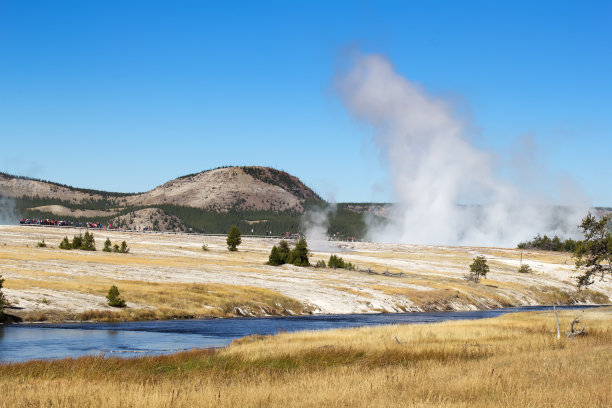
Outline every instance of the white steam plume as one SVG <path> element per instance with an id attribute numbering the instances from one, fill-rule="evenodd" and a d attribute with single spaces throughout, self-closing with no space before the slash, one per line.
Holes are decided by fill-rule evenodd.
<path id="1" fill-rule="evenodd" d="M 14 224 L 17 222 L 17 218 L 15 214 L 15 203 L 12 198 L 6 197 L 0 195 L 0 225 Z"/>
<path id="2" fill-rule="evenodd" d="M 329 252 L 334 252 L 338 251 L 338 248 L 330 243 L 328 231 L 330 217 L 335 213 L 337 208 L 336 204 L 333 201 L 320 207 L 314 207 L 307 210 L 302 217 L 301 224 L 307 239 L 309 248 L 314 251 Z"/>
<path id="3" fill-rule="evenodd" d="M 474 147 L 467 138 L 465 124 L 457 118 L 445 102 L 430 95 L 422 88 L 396 73 L 388 60 L 378 55 L 366 55 L 356 59 L 350 70 L 338 77 L 337 84 L 340 95 L 346 107 L 354 116 L 371 124 L 375 131 L 374 140 L 391 172 L 396 204 L 391 212 L 391 222 L 383 228 L 370 229 L 369 238 L 377 241 L 409 243 L 512 246 L 539 233 L 559 234 L 565 236 L 573 234 L 580 219 L 586 212 L 586 208 L 562 211 L 549 205 L 540 197 L 527 199 L 517 187 L 495 176 L 495 156 Z"/>

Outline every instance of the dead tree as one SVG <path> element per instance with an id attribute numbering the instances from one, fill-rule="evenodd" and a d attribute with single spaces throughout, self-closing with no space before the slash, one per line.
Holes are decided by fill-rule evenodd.
<path id="1" fill-rule="evenodd" d="M 569 338 L 573 338 L 579 336 L 584 336 L 588 335 L 588 333 L 584 328 L 584 327 L 579 329 L 575 329 L 574 325 L 580 322 L 578 319 L 581 314 L 584 313 L 584 310 L 578 314 L 573 320 L 570 324 L 570 332 L 566 332 L 567 337 Z"/>

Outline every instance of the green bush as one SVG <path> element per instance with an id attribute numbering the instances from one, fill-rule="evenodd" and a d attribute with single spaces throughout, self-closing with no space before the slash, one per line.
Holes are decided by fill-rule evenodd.
<path id="1" fill-rule="evenodd" d="M 208 246 L 207 244 L 203 244 L 202 246 L 202 250 L 204 251 L 208 251 Z"/>
<path id="2" fill-rule="evenodd" d="M 122 242 L 119 251 L 121 253 L 128 253 L 129 251 L 129 249 L 125 240 L 123 241 Z"/>
<path id="3" fill-rule="evenodd" d="M 268 264 L 273 266 L 277 266 L 282 265 L 288 262 L 290 263 L 291 255 L 291 250 L 288 245 L 287 241 L 281 240 L 278 247 L 274 246 L 273 247 L 270 254 Z"/>
<path id="4" fill-rule="evenodd" d="M 119 307 L 121 308 L 126 306 L 126 302 L 120 297 L 120 294 L 118 288 L 114 285 L 112 285 L 106 297 L 108 301 L 108 305 L 112 307 Z"/>
<path id="5" fill-rule="evenodd" d="M 296 266 L 310 266 L 308 258 L 308 249 L 306 240 L 302 237 L 298 242 L 295 247 L 291 252 L 288 262 Z"/>
<path id="6" fill-rule="evenodd" d="M 318 260 L 315 265 L 315 268 L 326 268 L 326 264 L 324 260 Z"/>
<path id="7" fill-rule="evenodd" d="M 43 238 L 42 241 L 38 242 L 37 245 L 39 247 L 47 247 L 46 243 L 45 242 Z"/>
<path id="8" fill-rule="evenodd" d="M 93 251 L 97 250 L 95 248 L 95 240 L 93 234 L 90 234 L 89 231 L 86 231 L 83 237 L 82 244 L 81 242 L 80 249 L 82 250 Z"/>
<path id="9" fill-rule="evenodd" d="M 277 266 L 281 265 L 285 263 L 285 261 L 281 255 L 278 247 L 274 246 L 273 246 L 270 254 L 269 257 L 267 264 L 273 266 Z"/>
<path id="10" fill-rule="evenodd" d="M 341 268 L 345 268 L 345 264 L 343 259 L 340 257 L 332 254 L 328 262 L 328 267 L 334 269 Z"/>
<path id="11" fill-rule="evenodd" d="M 109 238 L 107 238 L 104 244 L 103 252 L 111 252 L 112 250 L 112 244 Z"/>
<path id="12" fill-rule="evenodd" d="M 486 260 L 484 256 L 477 256 L 474 260 L 470 267 L 470 274 L 471 278 L 474 282 L 478 283 L 481 277 L 485 277 L 489 271 L 489 267 Z"/>
<path id="13" fill-rule="evenodd" d="M 518 272 L 521 273 L 529 273 L 533 272 L 532 268 L 528 265 L 526 264 L 522 264 L 519 269 Z"/>
<path id="14" fill-rule="evenodd" d="M 241 232 L 235 225 L 230 228 L 226 242 L 227 242 L 228 250 L 231 251 L 237 251 L 237 246 L 241 244 Z"/>
<path id="15" fill-rule="evenodd" d="M 277 266 L 289 263 L 298 266 L 310 266 L 308 259 L 308 249 L 306 240 L 302 237 L 292 251 L 285 240 L 281 240 L 278 247 L 274 245 L 269 256 L 268 265 Z"/>
<path id="16" fill-rule="evenodd" d="M 71 245 L 73 249 L 80 249 L 82 245 L 83 241 L 83 237 L 80 233 L 78 236 L 74 236 Z"/>
<path id="17" fill-rule="evenodd" d="M 580 241 L 576 241 L 570 238 L 563 240 L 556 236 L 551 238 L 546 235 L 542 236 L 539 234 L 530 241 L 522 242 L 517 245 L 517 248 L 522 249 L 535 249 L 551 251 L 569 252 L 573 252 L 576 248 Z"/>
<path id="18" fill-rule="evenodd" d="M 328 267 L 330 268 L 337 269 L 337 268 L 350 270 L 354 270 L 355 266 L 351 263 L 350 262 L 346 262 L 340 257 L 335 255 L 331 255 L 329 260 L 328 263 Z"/>
<path id="19" fill-rule="evenodd" d="M 73 248 L 72 245 L 68 239 L 66 235 L 61 242 L 60 241 L 59 248 L 62 249 L 69 250 Z"/>

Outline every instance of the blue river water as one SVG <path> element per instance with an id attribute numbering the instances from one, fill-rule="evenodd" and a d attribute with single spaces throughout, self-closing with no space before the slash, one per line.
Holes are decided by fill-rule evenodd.
<path id="1" fill-rule="evenodd" d="M 319 315 L 280 317 L 178 320 L 109 323 L 22 324 L 0 326 L 0 362 L 14 362 L 35 359 L 55 359 L 88 355 L 99 355 L 127 357 L 163 354 L 198 348 L 225 347 L 235 339 L 254 334 L 264 335 L 305 330 L 318 330 L 364 326 L 419 323 L 430 323 L 451 320 L 489 318 L 512 312 L 552 310 L 551 306 L 524 307 L 461 312 L 436 312 L 377 314 Z M 583 309 L 593 306 L 563 306 L 558 309 L 576 308 Z"/>

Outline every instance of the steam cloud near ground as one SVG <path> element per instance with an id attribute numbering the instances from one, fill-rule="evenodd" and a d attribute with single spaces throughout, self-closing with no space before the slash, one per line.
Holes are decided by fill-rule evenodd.
<path id="1" fill-rule="evenodd" d="M 519 242 L 532 237 L 538 233 L 557 234 L 564 237 L 576 235 L 578 222 L 586 213 L 588 206 L 560 208 L 551 206 L 549 200 L 530 197 L 515 185 L 496 176 L 495 157 L 492 153 L 478 149 L 469 141 L 466 124 L 459 119 L 445 101 L 431 96 L 421 87 L 395 72 L 391 63 L 381 55 L 362 55 L 355 59 L 349 70 L 337 76 L 337 87 L 341 98 L 348 111 L 358 119 L 372 125 L 374 141 L 390 171 L 396 203 L 390 211 L 390 221 L 385 227 L 371 225 L 368 238 L 374 241 L 429 244 L 505 246 L 514 247 Z"/>
<path id="2" fill-rule="evenodd" d="M 11 198 L 0 196 L 0 225 L 15 224 L 17 220 L 15 214 L 15 201 Z"/>

